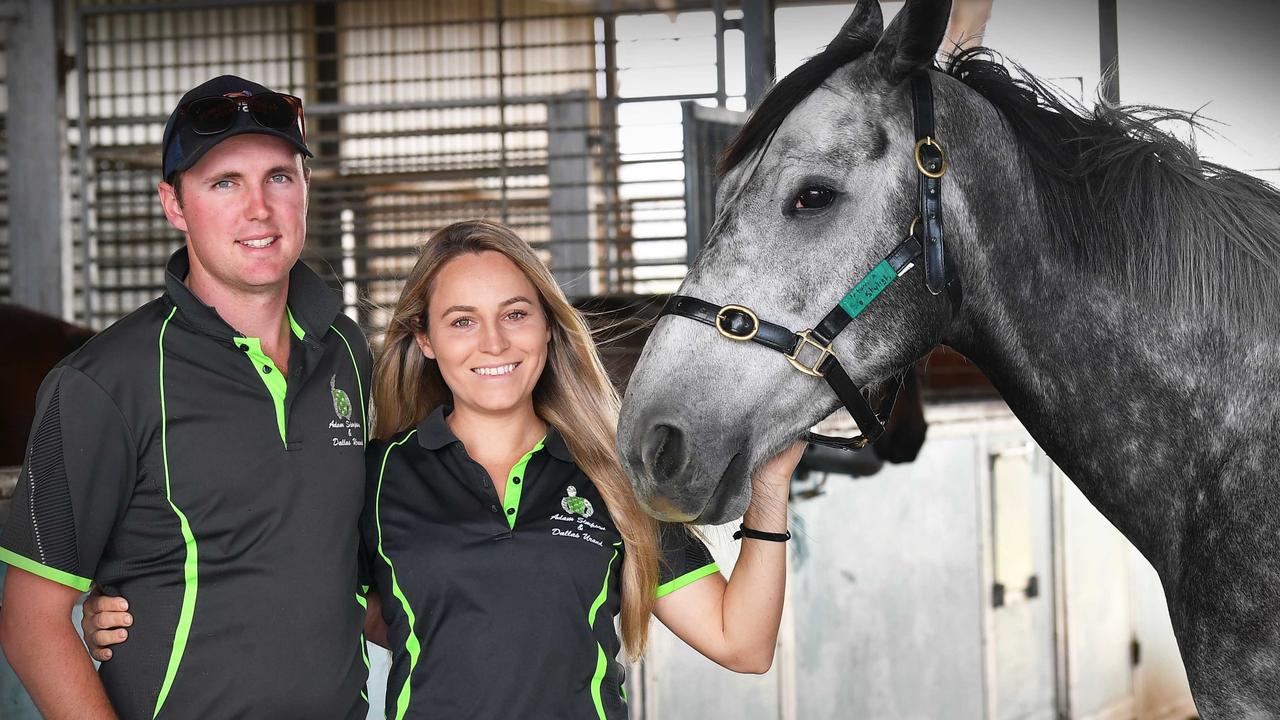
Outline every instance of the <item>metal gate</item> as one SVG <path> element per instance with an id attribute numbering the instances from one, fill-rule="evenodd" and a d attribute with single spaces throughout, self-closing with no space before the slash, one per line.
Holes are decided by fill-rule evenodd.
<path id="1" fill-rule="evenodd" d="M 236 73 L 304 99 L 313 158 L 307 260 L 325 276 L 343 282 L 347 311 L 369 327 L 381 325 L 425 234 L 453 220 L 481 216 L 508 222 L 541 251 L 566 290 L 574 296 L 671 291 L 683 275 L 686 261 L 685 198 L 680 100 L 741 109 L 745 106 L 741 50 L 741 31 L 723 2 L 679 3 L 679 11 L 656 13 L 651 2 L 615 2 L 608 11 L 548 0 L 488 0 L 472 3 L 384 0 L 205 2 L 134 5 L 82 4 L 75 13 L 77 86 L 69 113 L 81 191 L 77 222 L 82 321 L 100 328 L 161 292 L 164 261 L 179 241 L 154 199 L 160 164 L 159 142 L 166 114 L 183 91 L 216 74 Z"/>
<path id="2" fill-rule="evenodd" d="M 691 263 L 709 233 L 715 219 L 715 201 L 718 182 L 717 166 L 720 154 L 747 119 L 748 113 L 702 106 L 691 100 L 681 103 L 684 140 L 684 161 L 686 210 L 685 215 L 687 246 L 686 256 Z"/>

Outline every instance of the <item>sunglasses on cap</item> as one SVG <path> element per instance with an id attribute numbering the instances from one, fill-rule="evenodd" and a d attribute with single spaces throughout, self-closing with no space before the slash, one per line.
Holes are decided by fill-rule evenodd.
<path id="1" fill-rule="evenodd" d="M 189 129 L 198 135 L 215 135 L 229 130 L 235 124 L 238 112 L 246 112 L 262 127 L 289 132 L 295 126 L 305 140 L 305 124 L 301 99 L 295 96 L 272 92 L 254 95 L 205 97 L 191 101 L 178 109 L 179 117 L 185 121 Z"/>

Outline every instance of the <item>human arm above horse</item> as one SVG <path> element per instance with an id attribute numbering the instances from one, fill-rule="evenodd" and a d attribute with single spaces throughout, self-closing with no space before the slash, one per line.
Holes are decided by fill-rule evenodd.
<path id="1" fill-rule="evenodd" d="M 956 0 L 952 5 L 946 36 L 940 51 L 945 54 L 951 54 L 982 45 L 987 25 L 992 12 L 992 0 Z"/>
<path id="2" fill-rule="evenodd" d="M 717 572 L 658 599 L 654 611 L 655 616 L 684 642 L 714 662 L 737 672 L 764 674 L 772 665 L 783 605 L 786 570 L 786 543 L 757 540 L 744 537 L 738 559 L 728 582 Z M 781 534 L 787 532 L 787 501 L 791 475 L 805 447 L 805 443 L 796 443 L 764 464 L 753 476 L 751 501 L 743 518 L 743 526 L 761 532 Z"/>

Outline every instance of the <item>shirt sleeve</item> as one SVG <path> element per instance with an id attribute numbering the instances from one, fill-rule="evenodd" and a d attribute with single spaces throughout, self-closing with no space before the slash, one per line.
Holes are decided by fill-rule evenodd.
<path id="1" fill-rule="evenodd" d="M 656 592 L 656 597 L 661 598 L 711 574 L 719 572 L 719 568 L 704 543 L 687 526 L 662 522 L 659 526 L 659 546 L 660 554 L 658 586 Z"/>
<path id="2" fill-rule="evenodd" d="M 62 366 L 50 371 L 37 394 L 36 415 L 9 514 L 0 537 L 0 561 L 81 591 L 88 590 L 110 536 L 129 503 L 136 480 L 137 458 L 136 444 L 116 404 L 97 383 L 74 368 Z"/>

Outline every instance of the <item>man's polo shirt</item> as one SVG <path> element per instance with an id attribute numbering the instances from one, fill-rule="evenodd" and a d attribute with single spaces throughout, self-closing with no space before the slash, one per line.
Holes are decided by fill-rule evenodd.
<path id="1" fill-rule="evenodd" d="M 574 462 L 561 435 L 554 428 L 510 470 L 501 502 L 485 469 L 472 459 L 445 422 L 447 407 L 438 407 L 414 429 L 369 445 L 368 495 L 361 523 L 375 582 L 380 590 L 392 659 L 387 688 L 386 717 L 551 720 L 627 718 L 623 665 L 616 659 L 621 647 L 613 620 L 620 610 L 620 576 L 625 548 L 600 493 Z M 718 571 L 704 545 L 681 526 L 662 527 L 659 597 Z"/>
<path id="2" fill-rule="evenodd" d="M 364 718 L 363 611 L 357 595 L 358 521 L 363 495 L 370 357 L 365 339 L 324 282 L 301 262 L 291 270 L 288 303 L 292 332 L 287 381 L 262 350 L 258 339 L 240 335 L 184 285 L 190 261 L 184 248 L 168 261 L 167 292 L 100 333 L 49 373 L 38 394 L 37 415 L 8 522 L 0 539 L 0 561 L 83 591 L 96 581 L 106 594 L 127 597 L 135 626 L 99 672 L 109 697 L 121 718 Z"/>

